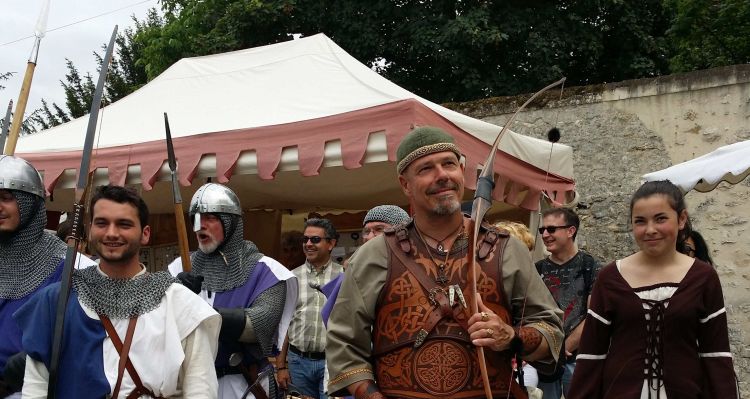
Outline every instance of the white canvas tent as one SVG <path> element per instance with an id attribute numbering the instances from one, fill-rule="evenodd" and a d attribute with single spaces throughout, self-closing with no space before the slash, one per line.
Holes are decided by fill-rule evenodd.
<path id="1" fill-rule="evenodd" d="M 707 154 L 662 170 L 650 173 L 643 176 L 644 181 L 668 180 L 680 187 L 684 194 L 694 189 L 700 192 L 708 192 L 713 190 L 723 181 L 733 184 L 737 184 L 747 178 L 750 174 L 750 140 L 721 147 Z"/>
<path id="2" fill-rule="evenodd" d="M 395 179 L 395 150 L 402 137 L 416 125 L 436 125 L 452 133 L 466 155 L 467 187 L 473 190 L 476 173 L 500 127 L 452 111 L 421 98 L 397 86 L 357 61 L 322 33 L 311 37 L 261 47 L 210 56 L 182 59 L 138 91 L 100 110 L 100 125 L 92 162 L 96 184 L 141 184 L 153 213 L 168 213 L 172 209 L 164 140 L 163 112 L 168 112 L 180 171 L 184 199 L 188 200 L 196 188 L 209 177 L 234 188 L 246 209 L 365 209 L 380 203 L 406 204 Z M 542 192 L 560 203 L 574 195 L 572 148 L 555 144 L 550 157 L 550 143 L 510 132 L 504 138 L 496 162 L 497 183 L 494 199 L 527 209 L 536 209 Z M 54 195 L 50 210 L 66 210 L 72 205 L 72 193 L 88 117 L 84 117 L 19 140 L 16 154 L 30 161 L 42 172 L 47 190 Z"/>

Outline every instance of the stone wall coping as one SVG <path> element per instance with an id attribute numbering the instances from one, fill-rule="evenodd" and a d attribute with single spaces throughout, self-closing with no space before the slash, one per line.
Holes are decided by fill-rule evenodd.
<path id="1" fill-rule="evenodd" d="M 732 85 L 750 83 L 750 64 L 740 64 L 729 66 L 669 75 L 584 86 L 566 87 L 560 96 L 560 90 L 552 90 L 544 93 L 528 106 L 527 109 L 551 108 L 615 101 L 700 90 Z M 479 118 L 496 115 L 512 113 L 532 95 L 532 93 L 513 96 L 502 96 L 457 103 L 447 103 L 443 105 L 455 111 Z"/>

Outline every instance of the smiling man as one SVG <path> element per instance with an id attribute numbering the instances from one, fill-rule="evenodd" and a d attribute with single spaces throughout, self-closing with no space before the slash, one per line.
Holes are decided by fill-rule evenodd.
<path id="1" fill-rule="evenodd" d="M 16 157 L 0 155 L 0 397 L 4 397 L 12 392 L 20 390 L 22 382 L 24 356 L 21 352 L 21 332 L 11 316 L 14 312 L 31 298 L 33 294 L 48 285 L 60 280 L 66 246 L 54 236 L 43 231 L 46 224 L 45 190 L 38 172 L 27 161 Z M 14 355 L 16 356 L 6 371 L 6 363 Z"/>
<path id="2" fill-rule="evenodd" d="M 474 252 L 480 269 L 477 274 L 481 313 L 472 314 L 468 309 L 471 289 L 468 283 L 469 219 L 460 212 L 460 205 L 464 192 L 464 167 L 460 161 L 461 153 L 453 138 L 441 129 L 421 126 L 409 133 L 398 147 L 396 171 L 401 188 L 410 201 L 412 220 L 368 241 L 352 257 L 329 321 L 326 351 L 330 376 L 329 395 L 341 396 L 351 393 L 357 399 L 455 397 L 469 399 L 485 397 L 475 351 L 477 345 L 485 348 L 491 391 L 495 397 L 526 398 L 526 394 L 512 379 L 511 358 L 516 354 L 529 361 L 551 361 L 558 353 L 561 340 L 559 310 L 534 269 L 527 247 L 516 239 L 485 224 Z"/>
<path id="3" fill-rule="evenodd" d="M 322 318 L 321 311 L 326 302 L 326 298 L 320 288 L 330 282 L 343 271 L 342 266 L 331 260 L 331 253 L 337 242 L 338 233 L 329 219 L 310 218 L 305 223 L 303 247 L 307 262 L 293 270 L 299 282 L 299 297 L 292 321 L 290 325 L 287 340 L 277 362 L 279 370 L 278 379 L 282 388 L 287 388 L 290 382 L 306 396 L 321 399 L 326 398 L 324 385 L 326 331 Z"/>
<path id="4" fill-rule="evenodd" d="M 538 229 L 546 248 L 550 253 L 548 257 L 535 263 L 537 270 L 560 308 L 564 312 L 563 321 L 565 336 L 563 352 L 555 371 L 550 374 L 539 373 L 539 387 L 543 392 L 543 399 L 558 399 L 567 394 L 575 367 L 575 358 L 584 326 L 587 312 L 587 301 L 597 274 L 601 266 L 592 256 L 578 249 L 575 242 L 580 223 L 578 215 L 572 210 L 567 208 L 551 208 L 542 213 L 542 226 Z"/>
<path id="5" fill-rule="evenodd" d="M 220 313 L 222 320 L 218 354 L 215 361 L 216 372 L 219 378 L 219 398 L 251 398 L 264 399 L 276 396 L 274 371 L 267 358 L 275 354 L 283 339 L 296 301 L 297 284 L 291 272 L 276 260 L 261 253 L 253 242 L 243 240 L 244 226 L 239 199 L 231 189 L 219 184 L 209 183 L 200 187 L 192 199 L 189 210 L 199 247 L 190 259 L 193 267 L 191 273 L 181 272 L 182 266 L 179 258 L 169 267 L 171 272 Z"/>
<path id="6" fill-rule="evenodd" d="M 146 204 L 133 189 L 114 186 L 105 186 L 98 189 L 91 200 L 89 240 L 100 258 L 99 266 L 73 271 L 72 290 L 66 312 L 56 398 L 142 397 L 165 397 L 216 398 L 217 384 L 213 364 L 221 319 L 212 309 L 166 272 L 148 273 L 144 265 L 139 262 L 139 253 L 142 246 L 147 244 L 151 235 Z M 23 348 L 28 353 L 23 398 L 47 398 L 48 372 L 60 284 L 55 283 L 42 290 L 13 315 L 23 332 Z"/>

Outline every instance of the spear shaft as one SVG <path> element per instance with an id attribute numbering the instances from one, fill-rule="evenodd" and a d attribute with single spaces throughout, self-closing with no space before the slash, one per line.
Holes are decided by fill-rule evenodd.
<path id="1" fill-rule="evenodd" d="M 13 100 L 10 100 L 7 110 L 6 115 L 3 122 L 2 129 L 0 133 L 0 151 L 4 151 L 5 144 L 6 138 L 8 134 L 10 123 L 10 119 L 12 114 Z"/>
<path id="2" fill-rule="evenodd" d="M 60 357 L 62 349 L 65 315 L 71 287 L 73 270 L 78 254 L 77 248 L 81 238 L 81 229 L 84 217 L 84 195 L 88 180 L 93 143 L 109 64 L 112 57 L 118 27 L 115 26 L 103 60 L 90 111 L 88 125 L 83 148 L 81 162 L 78 172 L 78 179 L 75 191 L 75 201 L 72 222 L 72 233 L 67 239 L 67 249 L 57 306 L 51 355 L 48 386 L 48 398 L 54 398 L 57 392 L 57 379 L 59 371 Z"/>
<path id="3" fill-rule="evenodd" d="M 167 113 L 165 111 L 164 116 L 168 157 L 168 163 L 170 168 L 174 202 L 174 209 L 180 253 L 183 271 L 187 272 L 191 272 L 191 263 L 189 253 L 188 239 L 182 204 L 182 200 L 177 175 L 177 165 Z"/>
<path id="4" fill-rule="evenodd" d="M 4 147 L 0 147 L 0 149 L 4 149 L 4 154 L 11 155 L 15 154 L 15 149 L 22 125 L 35 69 L 37 62 L 41 40 L 46 35 L 46 28 L 49 11 L 50 1 L 45 0 L 42 5 L 35 29 L 35 38 L 34 43 L 27 65 L 18 100 L 17 108 L 13 116 L 13 121 Z"/>

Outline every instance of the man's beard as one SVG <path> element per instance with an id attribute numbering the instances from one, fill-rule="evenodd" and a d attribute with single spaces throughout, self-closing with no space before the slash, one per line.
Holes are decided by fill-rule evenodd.
<path id="1" fill-rule="evenodd" d="M 199 250 L 206 254 L 210 254 L 214 252 L 218 247 L 220 245 L 219 241 L 212 237 L 210 242 L 206 244 L 203 244 L 199 242 L 198 247 L 199 245 Z"/>
<path id="2" fill-rule="evenodd" d="M 437 215 L 444 216 L 451 215 L 456 212 L 460 209 L 460 202 L 456 200 L 450 200 L 438 204 L 433 208 L 433 212 Z"/>
<path id="3" fill-rule="evenodd" d="M 139 255 L 139 249 L 137 245 L 133 245 L 128 241 L 127 246 L 123 252 L 118 256 L 112 257 L 108 255 L 104 249 L 105 245 L 97 240 L 93 245 L 97 253 L 101 259 L 111 263 L 121 264 L 129 262 L 130 260 Z M 99 250 L 100 247 L 103 250 Z"/>
<path id="4" fill-rule="evenodd" d="M 446 198 L 438 199 L 438 203 L 433 207 L 432 212 L 437 215 L 442 216 L 450 215 L 460 210 L 461 205 L 459 201 L 451 196 L 450 197 Z M 429 195 L 435 194 L 440 191 L 447 188 L 458 192 L 458 184 L 451 181 L 444 181 L 439 183 L 434 187 L 427 191 L 428 196 Z"/>

